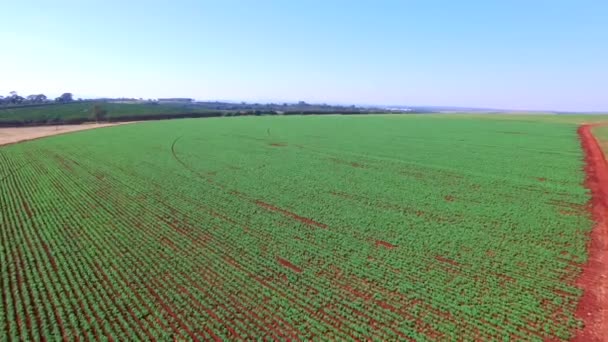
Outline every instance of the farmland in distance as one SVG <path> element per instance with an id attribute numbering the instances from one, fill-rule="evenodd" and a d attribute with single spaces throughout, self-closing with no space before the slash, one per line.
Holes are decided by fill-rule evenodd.
<path id="1" fill-rule="evenodd" d="M 112 339 L 312 339 L 442 340 L 569 339 L 583 324 L 575 314 L 583 291 L 576 283 L 587 257 L 588 234 L 593 225 L 587 206 L 590 196 L 585 186 L 584 156 L 574 123 L 545 120 L 388 116 L 251 117 L 151 122 L 73 133 L 0 148 L 1 289 L 0 334 L 4 339 L 72 338 Z"/>

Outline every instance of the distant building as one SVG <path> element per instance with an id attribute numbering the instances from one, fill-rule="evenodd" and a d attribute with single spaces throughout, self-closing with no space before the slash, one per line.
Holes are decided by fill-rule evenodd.
<path id="1" fill-rule="evenodd" d="M 192 103 L 194 100 L 190 98 L 161 98 L 157 99 L 158 104 L 159 103 L 181 103 L 183 104 L 188 103 Z"/>

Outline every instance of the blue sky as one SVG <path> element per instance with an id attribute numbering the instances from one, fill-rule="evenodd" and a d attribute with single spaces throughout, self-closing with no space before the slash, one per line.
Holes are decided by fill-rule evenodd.
<path id="1" fill-rule="evenodd" d="M 549 109 L 583 111 L 608 109 L 608 0 L 445 1 L 431 0 L 407 1 L 140 1 L 65 1 L 22 1 L 3 2 L 0 24 L 0 95 L 15 90 L 24 95 L 40 92 L 53 95 L 69 90 L 79 96 L 119 96 L 151 98 L 180 96 L 214 100 L 273 101 L 298 101 L 337 103 L 466 106 L 523 109 Z"/>

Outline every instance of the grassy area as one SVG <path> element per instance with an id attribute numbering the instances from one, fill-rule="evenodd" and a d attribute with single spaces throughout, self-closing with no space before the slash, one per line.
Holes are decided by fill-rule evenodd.
<path id="1" fill-rule="evenodd" d="M 218 338 L 227 340 L 251 337 L 297 336 L 303 339 L 446 340 L 567 340 L 581 323 L 573 316 L 582 291 L 574 283 L 587 256 L 586 242 L 592 223 L 585 210 L 589 195 L 584 187 L 583 157 L 574 124 L 568 120 L 489 120 L 485 117 L 411 116 L 246 117 L 150 122 L 69 134 L 0 148 L 0 199 L 3 308 L 0 335 L 9 340 L 30 334 L 49 338 L 104 335 L 116 340 Z M 90 319 L 99 315 L 113 320 Z"/>
<path id="2" fill-rule="evenodd" d="M 53 105 L 34 107 L 27 107 L 7 109 L 0 109 L 0 125 L 39 124 L 80 123 L 86 121 L 93 121 L 92 110 L 95 103 L 91 102 L 77 102 L 69 104 Z M 135 104 L 103 103 L 102 106 L 107 112 L 107 119 L 112 120 L 116 120 L 122 118 L 128 118 L 135 121 L 139 118 L 159 117 L 167 114 L 172 115 L 187 113 L 207 113 L 211 111 L 199 108 L 193 105 L 171 104 Z"/>

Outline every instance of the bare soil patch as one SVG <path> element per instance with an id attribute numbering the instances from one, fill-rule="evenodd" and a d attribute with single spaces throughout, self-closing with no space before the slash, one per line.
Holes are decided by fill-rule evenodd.
<path id="1" fill-rule="evenodd" d="M 49 136 L 73 132 L 85 130 L 120 125 L 134 122 L 122 122 L 120 123 L 104 123 L 96 124 L 96 123 L 76 125 L 37 126 L 31 127 L 16 127 L 0 128 L 0 146 L 5 145 L 41 138 Z"/>
<path id="2" fill-rule="evenodd" d="M 592 125 L 581 125 L 578 131 L 582 146 L 585 153 L 586 165 L 585 170 L 587 174 L 586 185 L 591 191 L 591 211 L 595 224 L 591 234 L 588 247 L 589 253 L 589 258 L 577 283 L 583 288 L 584 292 L 576 312 L 577 316 L 584 321 L 584 328 L 576 334 L 574 341 L 604 341 L 608 333 L 608 166 L 600 146 L 591 131 Z"/>

